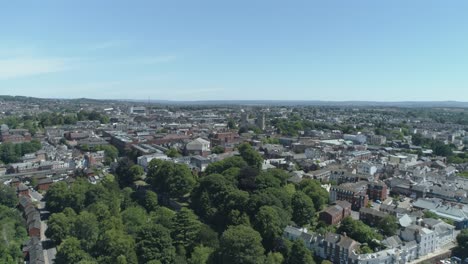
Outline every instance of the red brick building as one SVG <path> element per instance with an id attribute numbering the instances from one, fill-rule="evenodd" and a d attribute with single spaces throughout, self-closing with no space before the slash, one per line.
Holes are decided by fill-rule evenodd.
<path id="1" fill-rule="evenodd" d="M 370 208 L 368 208 L 364 207 L 360 209 L 359 214 L 359 220 L 360 220 L 368 225 L 372 226 L 376 226 L 382 218 L 383 218 L 388 215 L 387 213 L 383 212 Z"/>
<path id="2" fill-rule="evenodd" d="M 238 143 L 240 139 L 240 137 L 238 133 L 234 132 L 221 132 L 213 135 L 214 136 L 210 139 L 211 143 L 211 146 L 220 146 L 226 149 L 224 150 L 226 151 L 231 151 L 234 147 L 234 145 Z"/>
<path id="3" fill-rule="evenodd" d="M 361 207 L 365 207 L 368 203 L 369 199 L 367 193 L 367 186 L 368 182 L 361 181 L 354 183 L 345 183 L 338 186 L 332 186 L 330 189 L 330 202 L 334 202 L 340 200 L 346 201 L 352 204 L 352 209 L 358 211 Z"/>
<path id="4" fill-rule="evenodd" d="M 53 183 L 52 179 L 48 178 L 44 178 L 39 180 L 37 185 L 36 188 L 38 190 L 47 191 L 52 183 Z"/>
<path id="5" fill-rule="evenodd" d="M 375 201 L 378 200 L 383 201 L 387 199 L 388 197 L 388 192 L 386 184 L 382 182 L 372 182 L 368 184 L 367 189 L 367 194 L 369 198 L 370 199 Z"/>
<path id="6" fill-rule="evenodd" d="M 350 215 L 351 215 L 351 207 L 352 207 L 351 203 L 350 203 L 346 201 L 336 201 L 335 205 L 329 207 L 322 212 L 321 212 L 319 216 L 319 220 L 329 225 L 334 225 L 339 223 L 344 218 Z"/>
<path id="7" fill-rule="evenodd" d="M 29 188 L 24 184 L 20 182 L 18 186 L 17 187 L 17 195 L 20 196 L 30 196 L 29 192 Z"/>

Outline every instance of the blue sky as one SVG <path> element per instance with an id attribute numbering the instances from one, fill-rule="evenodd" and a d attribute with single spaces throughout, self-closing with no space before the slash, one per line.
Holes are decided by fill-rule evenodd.
<path id="1" fill-rule="evenodd" d="M 40 1 L 0 1 L 0 94 L 23 95 L 42 97 L 69 98 L 81 97 L 119 99 L 209 100 L 218 99 L 326 100 L 365 100 L 388 101 L 413 100 L 451 100 L 468 101 L 468 1 L 397 0 L 387 1 L 367 0 L 339 1 L 211 0 L 91 1 L 44 0 Z"/>

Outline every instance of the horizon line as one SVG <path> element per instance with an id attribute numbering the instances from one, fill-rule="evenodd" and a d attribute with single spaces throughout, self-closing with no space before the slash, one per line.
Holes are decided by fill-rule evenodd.
<path id="1" fill-rule="evenodd" d="M 251 101 L 260 102 L 320 102 L 343 103 L 353 102 L 360 103 L 467 103 L 468 105 L 468 101 L 448 100 L 392 100 L 388 101 L 382 100 L 340 100 L 318 99 L 204 99 L 190 100 L 168 99 L 149 99 L 127 98 L 104 98 L 82 97 L 40 97 L 24 95 L 18 95 L 0 94 L 0 97 L 21 97 L 37 99 L 62 100 L 78 100 L 82 99 L 91 100 L 114 101 L 124 101 L 155 102 L 224 102 L 243 101 L 247 102 Z"/>

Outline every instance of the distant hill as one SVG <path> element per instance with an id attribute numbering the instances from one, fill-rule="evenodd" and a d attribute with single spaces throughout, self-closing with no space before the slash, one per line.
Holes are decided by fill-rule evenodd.
<path id="1" fill-rule="evenodd" d="M 31 102 L 35 100 L 39 102 L 56 101 L 68 101 L 72 103 L 106 103 L 113 102 L 142 103 L 146 103 L 168 105 L 202 105 L 219 106 L 226 105 L 265 106 L 330 106 L 353 107 L 412 107 L 416 108 L 420 107 L 425 108 L 441 107 L 454 108 L 468 108 L 468 102 L 452 101 L 410 101 L 388 102 L 364 101 L 331 101 L 309 100 L 210 100 L 188 101 L 156 100 L 136 100 L 128 99 L 96 99 L 86 98 L 64 99 L 40 98 L 21 96 L 0 95 L 0 100 L 10 101 Z"/>
<path id="2" fill-rule="evenodd" d="M 150 103 L 169 105 L 234 105 L 269 106 L 267 105 L 276 106 L 292 106 L 296 105 L 307 106 L 333 106 L 376 107 L 430 107 L 438 107 L 461 108 L 468 108 L 468 102 L 448 101 L 413 101 L 391 102 L 361 101 L 321 101 L 317 100 L 309 101 L 304 100 L 298 101 L 293 100 L 289 101 L 273 100 L 211 100 L 189 101 L 180 101 L 158 100 L 150 100 Z M 149 102 L 146 100 L 128 100 L 126 101 L 141 102 Z"/>

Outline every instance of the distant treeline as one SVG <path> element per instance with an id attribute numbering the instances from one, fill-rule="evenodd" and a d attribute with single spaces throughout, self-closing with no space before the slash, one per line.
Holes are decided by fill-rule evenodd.
<path id="1" fill-rule="evenodd" d="M 109 117 L 102 113 L 95 111 L 86 111 L 82 110 L 77 113 L 54 113 L 44 112 L 39 114 L 35 116 L 30 115 L 18 116 L 9 116 L 4 118 L 0 120 L 0 124 L 6 124 L 11 129 L 22 128 L 27 129 L 33 134 L 40 128 L 57 125 L 75 125 L 78 121 L 93 120 L 99 121 L 102 123 L 109 123 Z"/>
<path id="2" fill-rule="evenodd" d="M 20 158 L 26 154 L 35 152 L 41 149 L 41 144 L 38 140 L 34 140 L 30 142 L 28 142 L 15 144 L 11 143 L 4 143 L 0 145 L 0 158 L 1 162 L 5 163 L 5 164 L 17 162 L 21 159 Z"/>

